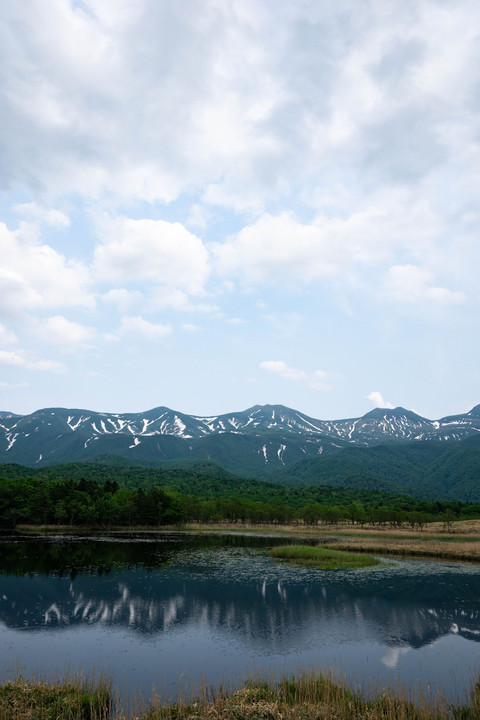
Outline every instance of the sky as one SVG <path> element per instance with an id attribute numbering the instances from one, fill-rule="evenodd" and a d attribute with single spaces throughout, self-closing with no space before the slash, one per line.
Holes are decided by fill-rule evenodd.
<path id="1" fill-rule="evenodd" d="M 475 0 L 289 0 L 0 0 L 0 409 L 25 414 L 44 407 L 70 407 L 112 412 L 137 412 L 162 405 L 190 414 L 215 415 L 266 403 L 280 403 L 321 419 L 356 417 L 376 407 L 404 406 L 432 419 L 468 410 L 480 402 L 479 282 L 480 256 L 480 4 Z"/>

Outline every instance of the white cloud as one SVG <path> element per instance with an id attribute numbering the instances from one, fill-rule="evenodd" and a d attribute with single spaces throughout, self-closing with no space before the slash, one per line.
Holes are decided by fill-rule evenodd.
<path id="1" fill-rule="evenodd" d="M 0 388 L 7 390 L 15 390 L 24 388 L 29 386 L 30 385 L 26 382 L 14 383 L 10 383 L 2 381 L 0 381 Z"/>
<path id="2" fill-rule="evenodd" d="M 34 310 L 42 308 L 69 306 L 77 306 L 94 307 L 94 299 L 89 290 L 90 279 L 87 270 L 83 264 L 73 259 L 67 259 L 48 245 L 40 244 L 36 226 L 22 222 L 16 231 L 10 231 L 5 224 L 0 223 L 0 255 L 2 259 L 0 271 L 0 285 L 1 299 L 0 312 L 17 312 L 23 310 Z"/>
<path id="3" fill-rule="evenodd" d="M 102 4 L 88 0 L 81 7 L 58 1 L 51 6 L 48 25 L 43 22 L 43 4 L 37 0 L 31 0 L 26 8 L 15 5 L 10 12 L 11 23 L 0 36 L 4 83 L 2 114 L 12 131 L 3 133 L 6 162 L 2 165 L 4 184 L 18 182 L 60 193 L 66 188 L 89 197 L 112 195 L 118 198 L 170 201 L 193 182 L 203 186 L 206 177 L 220 177 L 225 164 L 232 171 L 241 160 L 251 165 L 253 152 L 268 144 L 270 133 L 264 126 L 283 84 L 271 74 L 264 39 L 272 36 L 264 9 L 247 14 L 231 5 L 205 0 L 200 13 L 196 2 L 167 6 L 152 0 L 135 3 L 114 3 L 106 14 Z M 249 171 L 247 181 L 256 174 Z"/>
<path id="4" fill-rule="evenodd" d="M 211 249 L 219 273 L 226 277 L 238 277 L 244 285 L 301 284 L 325 279 L 342 283 L 368 284 L 371 270 L 392 262 L 399 253 L 430 257 L 434 235 L 439 230 L 438 223 L 428 207 L 408 193 L 395 191 L 382 191 L 379 195 L 370 199 L 370 205 L 357 211 L 355 207 L 343 208 L 342 216 L 318 215 L 313 222 L 306 224 L 285 212 L 276 216 L 264 215 L 251 225 L 246 226 L 224 243 L 212 244 Z"/>
<path id="5" fill-rule="evenodd" d="M 24 350 L 10 351 L 0 350 L 0 364 L 20 368 L 32 370 L 46 370 L 57 371 L 57 372 L 65 370 L 65 366 L 63 364 L 56 361 L 44 360 L 37 359 L 29 355 Z"/>
<path id="6" fill-rule="evenodd" d="M 460 291 L 453 291 L 446 288 L 432 286 L 433 278 L 432 273 L 413 265 L 408 264 L 392 266 L 385 277 L 383 285 L 385 295 L 391 299 L 399 302 L 409 304 L 425 302 L 440 306 L 459 305 L 466 303 L 466 295 Z"/>
<path id="7" fill-rule="evenodd" d="M 478 207 L 478 119 L 475 69 L 480 53 L 473 30 L 480 17 L 480 9 L 463 0 L 451 7 L 422 0 L 413 7 L 396 0 L 386 5 L 375 3 L 353 13 L 345 2 L 329 6 L 304 3 L 277 8 L 266 0 L 236 4 L 205 0 L 200 23 L 198 13 L 148 0 L 107 5 L 90 0 L 80 6 L 59 2 L 51 6 L 48 27 L 42 22 L 43 7 L 39 0 L 31 0 L 28 9 L 16 2 L 0 35 L 4 79 L 0 105 L 5 122 L 1 173 L 4 186 L 42 189 L 47 197 L 78 194 L 115 207 L 123 200 L 171 201 L 185 191 L 192 203 L 188 223 L 208 230 L 214 203 L 261 217 L 218 249 L 218 267 L 223 274 L 239 276 L 247 283 L 284 281 L 291 262 L 293 282 L 339 277 L 359 267 L 419 261 L 414 254 L 425 251 L 427 227 L 433 244 L 446 213 L 458 231 L 458 215 L 465 203 Z M 144 263 L 141 242 L 131 241 L 122 237 L 97 251 L 96 269 L 103 279 L 124 278 L 129 260 L 138 277 L 151 281 L 150 274 L 175 271 L 177 260 L 156 245 L 151 273 Z M 185 268 L 185 288 L 203 288 L 207 272 L 205 258 L 198 245 Z M 265 206 L 298 208 L 309 197 L 326 216 L 295 221 L 289 213 L 264 213 Z M 54 222 L 67 221 L 37 203 L 20 204 L 24 211 Z M 381 196 L 384 188 L 411 190 L 401 202 Z M 391 257 L 392 242 L 407 251 L 407 257 Z M 452 175 L 459 190 L 443 202 Z M 442 248 L 445 266 L 455 251 Z M 421 218 L 412 198 L 423 198 Z M 150 233 L 146 227 L 129 232 Z"/>
<path id="8" fill-rule="evenodd" d="M 193 301 L 186 292 L 177 288 L 165 287 L 155 287 L 150 290 L 148 298 L 145 304 L 145 311 L 152 312 L 171 309 L 175 311 L 189 313 L 201 313 L 214 314 L 218 313 L 219 309 L 217 305 L 201 302 Z"/>
<path id="9" fill-rule="evenodd" d="M 203 230 L 207 229 L 208 224 L 207 217 L 210 213 L 207 213 L 207 209 L 200 204 L 195 204 L 190 208 L 190 213 L 186 222 L 189 227 L 196 228 Z"/>
<path id="10" fill-rule="evenodd" d="M 180 289 L 190 294 L 201 294 L 209 273 L 208 254 L 201 240 L 180 224 L 146 219 L 136 220 L 124 217 L 104 218 L 98 223 L 98 231 L 101 241 L 95 250 L 93 268 L 98 280 L 106 282 L 120 282 L 125 283 L 146 282 Z"/>
<path id="11" fill-rule="evenodd" d="M 272 373 L 280 375 L 284 379 L 290 380 L 301 383 L 314 390 L 330 390 L 331 386 L 328 381 L 330 376 L 326 372 L 318 370 L 310 375 L 301 370 L 289 367 L 284 361 L 271 361 L 264 361 L 260 363 L 260 368 Z"/>
<path id="12" fill-rule="evenodd" d="M 37 326 L 37 334 L 41 335 L 43 339 L 57 346 L 66 352 L 73 352 L 90 347 L 97 334 L 95 328 L 85 326 L 75 322 L 70 321 L 62 316 L 53 316 L 44 321 L 39 322 Z"/>
<path id="13" fill-rule="evenodd" d="M 28 219 L 40 221 L 52 226 L 61 227 L 66 228 L 70 226 L 70 218 L 64 213 L 58 210 L 45 208 L 37 203 L 31 202 L 33 203 L 26 203 L 16 204 L 13 209 L 18 214 L 22 215 Z"/>
<path id="14" fill-rule="evenodd" d="M 442 161 L 449 162 L 447 149 L 458 142 L 465 151 L 475 144 L 475 133 L 464 133 L 478 126 L 475 89 L 479 52 L 475 31 L 480 19 L 480 9 L 469 0 L 448 5 L 421 0 L 416 4 L 374 2 L 353 11 L 349 3 L 296 3 L 279 6 L 267 0 L 245 0 L 242 5 L 205 0 L 200 14 L 197 3 L 187 0 L 187 5 L 146 0 L 136 3 L 54 2 L 49 9 L 49 24 L 43 22 L 44 5 L 38 0 L 13 4 L 0 31 L 3 94 L 0 99 L 5 124 L 2 136 L 2 185 L 19 185 L 61 194 L 66 191 L 94 197 L 171 201 L 186 189 L 205 188 L 207 201 L 238 208 L 262 207 L 275 196 L 285 197 L 299 185 L 308 186 L 314 178 L 342 171 L 356 184 L 358 169 L 369 181 L 399 180 L 413 183 Z M 408 117 L 411 121 L 395 124 L 395 117 Z"/>
<path id="15" fill-rule="evenodd" d="M 370 350 L 399 373 L 378 330 L 389 319 L 391 336 L 406 331 L 401 316 L 410 312 L 415 327 L 408 338 L 395 338 L 408 344 L 419 338 L 417 356 L 425 369 L 434 353 L 446 368 L 457 346 L 465 347 L 456 383 L 475 384 L 477 340 L 480 195 L 480 96 L 478 79 L 480 4 L 467 0 L 448 3 L 435 0 L 401 1 L 275 3 L 271 0 L 159 2 L 155 0 L 54 0 L 48 4 L 48 23 L 42 0 L 11 2 L 0 26 L 0 186 L 6 221 L 13 209 L 23 221 L 15 231 L 0 225 L 0 320 L 23 341 L 26 331 L 50 316 L 71 318 L 70 307 L 98 311 L 80 316 L 85 326 L 118 328 L 115 337 L 127 346 L 133 337 L 162 337 L 175 319 L 179 327 L 199 321 L 200 313 L 215 315 L 223 322 L 208 324 L 219 365 L 240 378 L 234 342 L 222 342 L 228 318 L 245 318 L 242 334 L 251 343 L 269 344 L 268 357 L 281 357 L 293 341 L 305 351 L 304 367 L 314 368 L 320 337 L 336 337 L 330 364 L 348 356 L 358 329 Z M 444 317 L 446 307 L 456 310 L 458 322 L 446 324 L 441 338 L 419 330 L 430 316 Z M 328 381 L 285 366 L 303 384 Z M 33 361 L 37 335 L 28 337 L 28 363 Z M 99 351 L 113 354 L 120 348 L 102 345 Z"/>
<path id="16" fill-rule="evenodd" d="M 135 335 L 143 337 L 150 340 L 158 341 L 168 335 L 172 332 L 172 328 L 168 325 L 150 322 L 139 316 L 125 316 L 122 319 L 120 328 L 109 336 L 108 339 L 118 339 L 125 336 Z"/>
<path id="17" fill-rule="evenodd" d="M 460 291 L 453 291 L 446 288 L 438 287 L 430 287 L 425 290 L 425 295 L 426 299 L 440 306 L 455 305 L 462 305 L 466 302 L 467 298 L 464 292 Z"/>
<path id="18" fill-rule="evenodd" d="M 273 373 L 277 374 L 286 379 L 297 381 L 304 381 L 307 377 L 306 373 L 300 370 L 288 367 L 284 361 L 272 361 L 263 361 L 260 365 L 261 368 Z"/>
<path id="19" fill-rule="evenodd" d="M 373 404 L 375 408 L 386 408 L 393 409 L 394 405 L 389 402 L 384 400 L 380 392 L 376 391 L 372 391 L 366 398 Z"/>
<path id="20" fill-rule="evenodd" d="M 306 281 L 334 274 L 337 270 L 337 260 L 335 250 L 320 228 L 300 224 L 287 214 L 283 214 L 277 217 L 266 215 L 259 219 L 254 225 L 245 227 L 235 236 L 231 238 L 224 244 L 213 245 L 212 250 L 217 262 L 217 267 L 220 274 L 238 276 L 247 284 L 271 283 L 280 282 L 290 278 L 294 281 L 301 279 Z"/>
<path id="21" fill-rule="evenodd" d="M 142 304 L 144 300 L 144 296 L 142 292 L 134 290 L 129 290 L 122 288 L 114 288 L 102 295 L 102 300 L 107 303 L 116 307 L 120 312 L 124 313 L 132 310 Z"/>
<path id="22" fill-rule="evenodd" d="M 0 322 L 0 345 L 2 346 L 14 344 L 19 341 L 16 335 L 2 324 Z"/>

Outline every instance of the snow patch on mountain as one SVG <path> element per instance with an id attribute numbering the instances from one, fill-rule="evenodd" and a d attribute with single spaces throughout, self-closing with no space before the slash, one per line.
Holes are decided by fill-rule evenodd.
<path id="1" fill-rule="evenodd" d="M 52 408 L 41 410 L 26 416 L 2 416 L 0 426 L 0 461 L 33 464 L 40 462 L 37 458 L 41 453 L 43 463 L 67 460 L 70 452 L 75 460 L 82 459 L 81 452 L 85 451 L 85 458 L 93 457 L 92 440 L 101 453 L 121 453 L 137 449 L 142 440 L 142 452 L 149 453 L 148 458 L 154 460 L 159 452 L 161 438 L 175 438 L 175 442 L 188 439 L 188 444 L 171 446 L 177 448 L 179 453 L 200 452 L 199 457 L 206 458 L 198 449 L 206 438 L 222 435 L 228 447 L 234 437 L 243 436 L 263 463 L 280 467 L 304 457 L 335 451 L 349 445 L 370 446 L 388 441 L 435 441 L 443 443 L 467 438 L 480 432 L 480 405 L 467 413 L 430 420 L 403 408 L 372 410 L 361 417 L 330 421 L 316 419 L 281 405 L 258 405 L 243 411 L 214 416 L 197 416 L 176 412 L 162 406 L 142 413 L 100 413 L 87 410 Z M 125 439 L 125 446 L 121 444 L 122 435 Z"/>

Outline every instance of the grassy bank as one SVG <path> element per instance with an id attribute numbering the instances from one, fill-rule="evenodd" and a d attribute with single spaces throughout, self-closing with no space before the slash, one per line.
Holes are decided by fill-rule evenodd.
<path id="1" fill-rule="evenodd" d="M 51 684 L 44 682 L 33 683 L 19 679 L 13 682 L 8 682 L 0 686 L 0 720 L 107 720 L 113 716 L 112 709 L 111 693 L 108 684 L 100 683 L 95 686 L 86 682 L 72 681 Z"/>
<path id="2" fill-rule="evenodd" d="M 246 523 L 192 524 L 181 526 L 117 527 L 106 530 L 92 527 L 64 526 L 18 526 L 17 531 L 26 534 L 97 534 L 105 532 L 112 534 L 119 533 L 134 534 L 162 534 L 166 532 L 207 533 L 250 533 L 324 540 L 329 539 L 329 549 L 339 549 L 349 552 L 446 559 L 480 563 L 480 521 L 460 521 L 453 524 L 451 531 L 445 531 L 440 523 L 430 526 L 422 532 L 401 529 L 353 526 L 344 524 L 307 526 L 291 525 L 254 525 Z"/>
<path id="3" fill-rule="evenodd" d="M 204 691 L 203 695 L 167 704 L 154 701 L 147 709 L 127 714 L 119 707 L 115 708 L 105 685 L 93 688 L 81 683 L 59 683 L 51 685 L 44 683 L 30 683 L 20 680 L 0 686 L 0 720 L 114 720 L 255 720 L 469 720 L 478 720 L 480 712 L 480 692 L 477 685 L 468 704 L 455 706 L 450 705 L 440 698 L 417 697 L 414 703 L 400 690 L 394 692 L 382 692 L 376 699 L 366 700 L 345 686 L 344 682 L 337 682 L 327 675 L 304 675 L 299 678 L 284 679 L 278 683 L 255 681 L 230 694 L 218 691 L 212 699 L 211 694 Z"/>
<path id="4" fill-rule="evenodd" d="M 289 545 L 276 547 L 270 550 L 270 555 L 276 559 L 284 560 L 307 566 L 328 570 L 343 569 L 351 569 L 371 566 L 379 564 L 379 560 L 370 555 L 323 547 L 300 545 Z"/>
<path id="5" fill-rule="evenodd" d="M 472 562 L 480 563 L 480 538 L 468 536 L 446 535 L 440 537 L 433 535 L 412 535 L 398 533 L 381 535 L 382 534 L 367 533 L 343 534 L 332 537 L 333 541 L 330 547 L 358 553 L 369 553 L 407 557 L 421 557 Z"/>

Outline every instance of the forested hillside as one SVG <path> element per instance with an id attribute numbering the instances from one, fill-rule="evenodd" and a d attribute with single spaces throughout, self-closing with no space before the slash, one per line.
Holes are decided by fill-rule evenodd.
<path id="1" fill-rule="evenodd" d="M 480 505 L 451 502 L 428 502 L 409 497 L 368 490 L 353 490 L 323 486 L 299 488 L 289 488 L 257 481 L 236 478 L 213 466 L 201 465 L 188 471 L 177 469 L 166 470 L 74 464 L 67 466 L 44 469 L 33 474 L 30 469 L 12 465 L 3 467 L 0 477 L 0 525 L 9 529 L 20 523 L 84 525 L 97 527 L 180 524 L 186 522 L 230 522 L 279 523 L 289 522 L 312 523 L 318 522 L 335 523 L 341 520 L 362 524 L 368 522 L 382 525 L 389 524 L 396 527 L 406 523 L 420 527 L 431 520 L 441 520 L 448 524 L 454 519 L 480 516 Z"/>
<path id="2" fill-rule="evenodd" d="M 480 502 L 480 435 L 458 442 L 453 442 L 440 446 L 434 442 L 385 444 L 370 448 L 352 447 L 344 449 L 329 457 L 307 458 L 280 473 L 270 475 L 271 481 L 286 485 L 301 486 L 325 484 L 335 487 L 377 490 L 407 494 L 423 499 L 461 500 L 468 502 Z"/>

